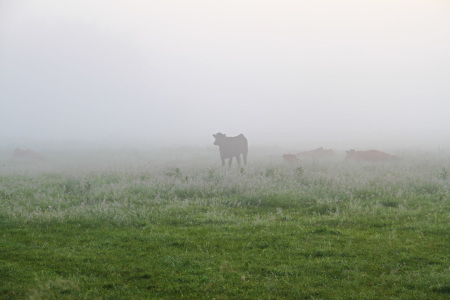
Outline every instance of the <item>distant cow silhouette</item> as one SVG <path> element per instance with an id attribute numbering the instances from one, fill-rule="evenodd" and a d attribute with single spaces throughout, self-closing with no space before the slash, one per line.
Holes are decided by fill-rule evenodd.
<path id="1" fill-rule="evenodd" d="M 336 155 L 334 151 L 330 149 L 325 149 L 322 147 L 312 150 L 300 152 L 296 154 L 296 157 L 307 158 L 319 158 L 332 157 Z"/>
<path id="2" fill-rule="evenodd" d="M 399 158 L 397 156 L 376 150 L 362 151 L 357 151 L 353 149 L 352 150 L 346 151 L 347 155 L 345 158 L 347 160 L 363 161 L 376 162 L 386 162 L 396 160 Z"/>
<path id="3" fill-rule="evenodd" d="M 45 161 L 45 157 L 41 154 L 32 150 L 29 149 L 25 150 L 20 148 L 16 148 L 14 151 L 12 156 L 15 158 L 19 159 L 23 159 L 37 161 Z"/>
<path id="4" fill-rule="evenodd" d="M 292 154 L 283 154 L 283 156 L 282 156 L 284 160 L 285 161 L 289 163 L 293 163 L 300 162 L 300 160 L 296 155 Z"/>
<path id="5" fill-rule="evenodd" d="M 248 147 L 248 142 L 243 133 L 235 137 L 227 137 L 225 134 L 219 133 L 212 135 L 215 139 L 214 144 L 215 145 L 219 146 L 220 155 L 222 162 L 222 166 L 226 165 L 225 164 L 225 159 L 229 159 L 228 165 L 231 166 L 233 157 L 236 157 L 236 160 L 239 166 L 240 164 L 240 154 L 244 155 L 243 156 L 244 163 L 245 165 L 247 161 Z"/>

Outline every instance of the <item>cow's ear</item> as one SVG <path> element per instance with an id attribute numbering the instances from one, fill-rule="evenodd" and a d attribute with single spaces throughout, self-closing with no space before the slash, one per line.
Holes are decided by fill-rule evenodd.
<path id="1" fill-rule="evenodd" d="M 213 137 L 216 137 L 216 134 L 213 134 Z"/>

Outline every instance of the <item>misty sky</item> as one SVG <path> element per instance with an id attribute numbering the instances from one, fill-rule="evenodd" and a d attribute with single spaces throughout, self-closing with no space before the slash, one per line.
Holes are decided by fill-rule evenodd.
<path id="1" fill-rule="evenodd" d="M 450 143 L 450 1 L 394 0 L 242 1 L 185 0 L 135 1 L 44 1 L 0 0 L 0 139 L 37 140 L 73 140 L 94 141 L 129 140 L 172 144 L 193 143 L 212 146 L 212 133 L 223 132 L 230 136 L 244 133 L 251 143 L 284 143 L 301 145 L 303 141 L 331 148 L 344 140 L 351 144 L 370 147 L 388 142 L 407 142 L 418 145 L 422 142 Z"/>

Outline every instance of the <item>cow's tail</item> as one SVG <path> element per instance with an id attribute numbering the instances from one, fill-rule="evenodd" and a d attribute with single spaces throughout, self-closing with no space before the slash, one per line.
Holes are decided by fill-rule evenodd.
<path id="1" fill-rule="evenodd" d="M 247 162 L 248 146 L 248 142 L 246 138 L 244 136 L 245 142 L 244 146 L 243 157 L 244 164 L 245 166 Z"/>

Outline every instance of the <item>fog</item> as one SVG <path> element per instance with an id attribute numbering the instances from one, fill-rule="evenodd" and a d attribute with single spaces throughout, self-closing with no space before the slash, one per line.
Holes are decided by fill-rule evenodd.
<path id="1" fill-rule="evenodd" d="M 51 144 L 107 144 L 212 146 L 214 133 L 221 132 L 231 136 L 244 133 L 250 145 L 281 145 L 294 151 L 310 147 L 345 148 L 450 147 L 450 1 L 351 0 L 293 1 L 199 1 L 166 0 L 156 1 L 41 1 L 2 0 L 0 4 L 0 143 L 27 148 Z"/>

